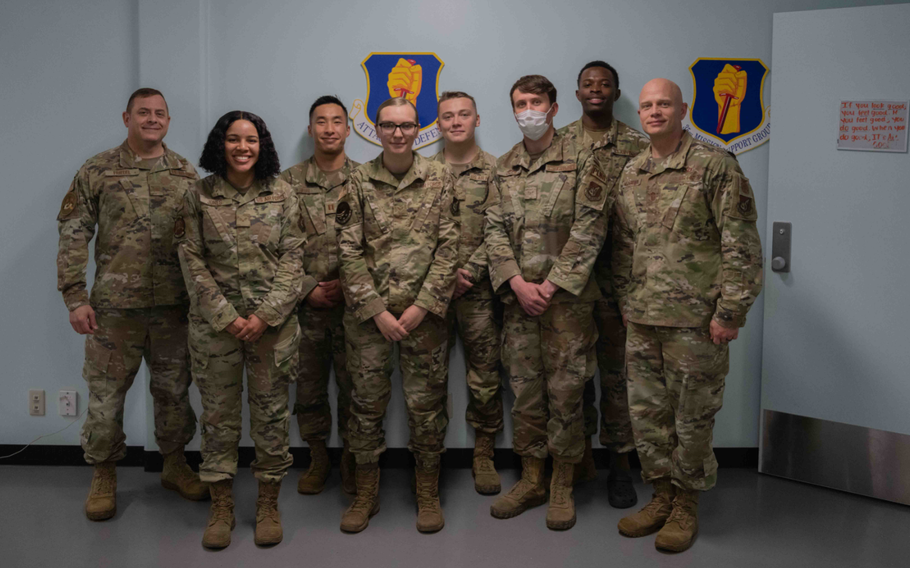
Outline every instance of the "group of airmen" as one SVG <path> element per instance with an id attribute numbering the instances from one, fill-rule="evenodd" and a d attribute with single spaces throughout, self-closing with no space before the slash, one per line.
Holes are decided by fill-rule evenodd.
<path id="1" fill-rule="evenodd" d="M 383 153 L 362 166 L 346 156 L 347 108 L 334 96 L 319 97 L 310 108 L 308 132 L 315 144 L 314 155 L 283 172 L 267 126 L 256 114 L 237 110 L 221 116 L 209 135 L 198 165 L 212 174 L 199 180 L 193 165 L 163 144 L 171 116 L 162 93 L 144 88 L 132 94 L 122 118 L 129 134 L 122 145 L 90 158 L 75 176 L 59 213 L 58 281 L 75 331 L 87 335 L 83 373 L 90 393 L 81 443 L 94 472 L 84 512 L 92 520 L 108 519 L 116 513 L 116 462 L 125 456 L 124 399 L 144 357 L 150 371 L 156 441 L 165 460 L 160 483 L 190 500 L 213 500 L 202 542 L 208 549 L 228 547 L 235 524 L 232 484 L 237 471 L 244 369 L 255 453 L 252 470 L 259 483 L 255 535 L 257 545 L 278 544 L 283 534 L 277 503 L 281 480 L 289 470 L 289 384 L 297 382 L 293 412 L 312 459 L 297 485 L 303 495 L 322 492 L 331 469 L 326 443 L 332 427 L 327 381 L 335 368 L 342 489 L 353 498 L 340 523 L 344 532 L 362 532 L 379 510 L 379 458 L 386 449 L 383 424 L 390 396 L 396 342 L 414 458 L 418 531 L 434 532 L 444 528 L 438 481 L 446 431 L 449 354 L 456 332 L 464 341 L 469 399 L 465 420 L 474 428 L 473 479 L 479 494 L 500 494 L 500 479 L 493 462 L 495 436 L 504 428 L 500 372 L 504 371 L 514 394 L 512 450 L 521 458 L 521 479 L 491 504 L 491 516 L 506 519 L 548 502 L 547 527 L 569 530 L 576 522 L 572 485 L 596 477 L 591 444 L 599 425 L 593 378 L 600 367 L 600 442 L 609 450 L 608 500 L 617 509 L 636 505 L 628 455 L 637 449 L 643 480 L 654 488 L 647 506 L 619 521 L 619 533 L 634 538 L 657 532 L 658 549 L 685 551 L 696 537 L 698 496 L 717 482 L 711 435 L 728 368 L 728 350 L 762 286 L 762 254 L 750 185 L 731 153 L 695 141 L 681 127 L 687 108 L 677 84 L 655 78 L 641 90 L 638 111 L 645 136 L 612 116 L 620 91 L 616 69 L 600 60 L 583 67 L 575 90 L 584 116 L 558 131 L 552 125 L 558 110 L 555 86 L 540 74 L 521 77 L 508 94 L 523 139 L 498 160 L 479 148 L 474 135 L 481 122 L 475 100 L 465 92 L 444 92 L 438 100 L 438 120 L 445 148 L 429 159 L 412 150 L 420 128 L 416 107 L 405 97 L 381 103 L 374 118 Z M 186 464 L 184 449 L 195 433 L 195 418 L 187 393 L 192 380 L 202 396 L 200 474 Z M 94 285 L 87 292 L 88 245 L 96 232 Z"/>

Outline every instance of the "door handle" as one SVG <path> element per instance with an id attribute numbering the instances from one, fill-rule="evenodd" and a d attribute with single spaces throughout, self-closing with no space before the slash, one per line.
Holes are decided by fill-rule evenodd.
<path id="1" fill-rule="evenodd" d="M 771 263 L 772 272 L 790 273 L 790 265 L 792 224 L 788 222 L 774 222 L 773 225 Z"/>

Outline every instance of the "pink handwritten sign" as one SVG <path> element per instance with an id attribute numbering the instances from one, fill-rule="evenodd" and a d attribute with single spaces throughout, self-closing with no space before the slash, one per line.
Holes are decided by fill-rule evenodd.
<path id="1" fill-rule="evenodd" d="M 908 152 L 907 126 L 909 101 L 841 101 L 837 150 L 848 150 L 894 152 Z"/>

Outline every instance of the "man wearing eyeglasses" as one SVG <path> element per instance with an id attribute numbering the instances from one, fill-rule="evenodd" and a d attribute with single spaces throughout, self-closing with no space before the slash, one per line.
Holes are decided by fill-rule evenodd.
<path id="1" fill-rule="evenodd" d="M 354 387 L 348 433 L 350 446 L 357 463 L 355 473 L 356 497 L 342 517 L 341 530 L 360 533 L 379 510 L 379 457 L 386 449 L 382 424 L 391 394 L 393 343 L 399 343 L 399 358 L 410 432 L 409 448 L 416 457 L 417 530 L 432 533 L 443 528 L 444 520 L 438 497 L 438 476 L 447 422 L 447 333 L 445 317 L 455 286 L 460 222 L 460 202 L 455 198 L 454 178 L 444 165 L 416 154 L 412 148 L 419 129 L 418 112 L 412 103 L 401 97 L 388 100 L 377 109 L 376 126 L 384 150 L 377 158 L 357 168 L 345 186 L 336 209 L 335 225 L 340 253 L 340 277 L 347 306 L 344 320 L 347 348 L 347 361 Z"/>

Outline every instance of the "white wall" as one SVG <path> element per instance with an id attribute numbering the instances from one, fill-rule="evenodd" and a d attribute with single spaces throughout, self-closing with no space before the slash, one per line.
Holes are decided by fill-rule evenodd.
<path id="1" fill-rule="evenodd" d="M 0 30 L 3 85 L 0 95 L 8 116 L 0 146 L 7 197 L 0 224 L 6 236 L 0 258 L 7 328 L 1 348 L 7 362 L 0 392 L 0 444 L 23 443 L 65 425 L 50 403 L 48 417 L 32 419 L 25 410 L 28 388 L 45 388 L 52 397 L 63 387 L 78 387 L 83 397 L 81 340 L 68 327 L 64 305 L 55 289 L 56 232 L 53 220 L 72 175 L 89 155 L 120 143 L 125 133 L 118 117 L 130 92 L 141 85 L 161 88 L 167 96 L 173 118 L 167 144 L 195 162 L 209 128 L 222 113 L 238 108 L 258 113 L 268 122 L 285 168 L 313 150 L 305 134 L 307 108 L 317 96 L 333 92 L 349 103 L 366 95 L 366 81 L 359 63 L 372 51 L 433 51 L 445 62 L 438 89 L 466 90 L 476 96 L 482 120 L 478 136 L 483 148 L 499 156 L 520 139 L 507 101 L 509 86 L 522 74 L 542 73 L 559 88 L 557 127 L 581 116 L 573 94 L 578 68 L 591 59 L 606 59 L 618 69 L 623 96 L 616 107 L 618 118 L 638 128 L 634 111 L 638 92 L 647 80 L 660 76 L 679 82 L 687 101 L 693 92 L 688 67 L 698 57 L 762 58 L 775 74 L 770 50 L 773 12 L 887 3 L 843 0 L 702 0 L 687 3 L 651 0 L 482 2 L 467 0 L 440 2 L 403 0 L 331 2 L 204 0 L 141 0 L 130 2 L 54 3 L 34 2 L 5 8 Z M 757 447 L 763 299 L 759 298 L 732 354 L 724 408 L 718 416 L 714 439 L 719 447 Z M 447 441 L 450 447 L 468 446 L 472 437 L 462 419 L 466 400 L 460 348 L 453 358 L 450 387 L 455 408 Z M 752 182 L 762 220 L 766 209 L 768 145 L 740 155 L 741 166 Z M 140 388 L 129 396 L 128 443 L 154 446 Z M 388 427 L 389 446 L 405 446 L 406 428 L 400 390 L 395 390 Z M 348 153 L 359 162 L 374 158 L 379 149 L 352 133 Z M 78 444 L 78 425 L 41 443 Z M 439 146 L 429 146 L 422 153 L 434 153 Z M 497 442 L 509 446 L 509 435 Z"/>
<path id="2" fill-rule="evenodd" d="M 58 430 L 73 420 L 58 417 L 56 399 L 59 389 L 78 388 L 80 409 L 84 408 L 86 389 L 81 374 L 84 341 L 69 326 L 66 308 L 56 288 L 57 215 L 63 196 L 78 168 L 91 155 L 121 143 L 126 134 L 120 115 L 137 83 L 137 46 L 133 38 L 138 23 L 135 3 L 112 0 L 88 2 L 5 2 L 0 20 L 0 104 L 4 116 L 0 148 L 3 203 L 0 219 L 3 235 L 0 262 L 3 312 L 5 319 L 0 347 L 4 364 L 0 385 L 0 444 L 25 444 L 37 436 Z M 130 444 L 141 444 L 146 436 L 145 404 L 142 392 L 134 389 L 128 395 L 125 425 Z M 27 393 L 30 388 L 46 389 L 46 417 L 30 417 L 27 411 Z M 79 425 L 74 425 L 65 432 L 41 441 L 50 444 L 79 444 Z"/>

